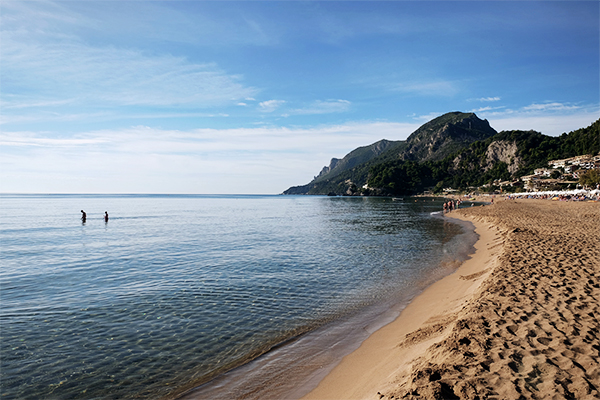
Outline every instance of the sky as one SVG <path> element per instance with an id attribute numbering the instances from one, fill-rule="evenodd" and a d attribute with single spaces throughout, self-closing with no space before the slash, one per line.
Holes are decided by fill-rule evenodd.
<path id="1" fill-rule="evenodd" d="M 308 183 L 332 159 L 382 139 L 403 140 L 425 122 L 450 111 L 474 112 L 497 130 L 530 129 L 554 136 L 588 126 L 600 117 L 600 3 L 596 1 L 322 1 L 1 1 L 0 6 L 0 193 L 178 193 L 201 194 L 278 194 L 289 187 Z"/>

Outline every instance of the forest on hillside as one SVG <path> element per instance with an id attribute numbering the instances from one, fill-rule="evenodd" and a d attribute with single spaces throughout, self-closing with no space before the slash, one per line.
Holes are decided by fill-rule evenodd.
<path id="1" fill-rule="evenodd" d="M 557 137 L 547 136 L 535 131 L 503 131 L 488 139 L 474 142 L 467 148 L 446 157 L 442 160 L 421 162 L 397 160 L 370 167 L 367 184 L 370 189 L 363 189 L 364 194 L 408 195 L 418 193 L 428 189 L 439 193 L 444 187 L 459 190 L 491 184 L 495 181 L 513 180 L 532 173 L 537 168 L 547 167 L 549 161 L 588 154 L 597 155 L 600 151 L 600 118 L 590 126 Z M 482 169 L 488 148 L 492 142 L 506 142 L 515 143 L 518 149 L 519 165 L 518 171 L 511 173 L 506 162 L 497 162 L 487 170 Z M 454 163 L 458 157 L 461 161 L 458 167 Z"/>

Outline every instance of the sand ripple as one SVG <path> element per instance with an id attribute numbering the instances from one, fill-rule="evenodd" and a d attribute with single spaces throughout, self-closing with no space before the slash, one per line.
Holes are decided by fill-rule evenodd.
<path id="1" fill-rule="evenodd" d="M 599 399 L 600 393 L 600 203 L 568 203 L 532 200 L 498 202 L 494 205 L 461 210 L 461 215 L 496 226 L 502 230 L 503 244 L 495 267 L 478 292 L 460 312 L 407 335 L 400 346 L 439 334 L 440 340 L 427 349 L 426 353 L 415 361 L 409 374 L 384 392 L 378 393 L 377 398 L 482 399 Z M 477 279 L 477 274 L 460 279 Z"/>

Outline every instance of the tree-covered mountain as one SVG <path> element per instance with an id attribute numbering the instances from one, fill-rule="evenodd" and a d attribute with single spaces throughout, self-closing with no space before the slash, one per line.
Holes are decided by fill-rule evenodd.
<path id="1" fill-rule="evenodd" d="M 348 190 L 353 193 L 357 188 L 364 186 L 367 182 L 371 168 L 381 164 L 400 161 L 412 161 L 441 160 L 449 154 L 467 146 L 475 141 L 491 137 L 497 133 L 486 120 L 481 120 L 473 113 L 450 112 L 428 122 L 412 133 L 406 141 L 394 141 L 382 140 L 371 145 L 359 148 L 351 152 L 342 159 L 332 159 L 330 165 L 323 168 L 320 174 L 308 184 L 289 188 L 283 194 L 347 194 Z"/>
<path id="2" fill-rule="evenodd" d="M 363 164 L 379 156 L 387 150 L 397 150 L 406 144 L 402 141 L 390 141 L 384 139 L 368 146 L 360 147 L 347 154 L 343 159 L 332 158 L 329 166 L 325 166 L 319 174 L 319 175 L 315 177 L 313 182 L 317 182 L 331 179 L 340 174 L 358 165 Z"/>
<path id="3" fill-rule="evenodd" d="M 496 180 L 509 180 L 533 173 L 534 169 L 548 166 L 548 160 L 562 159 L 584 154 L 598 154 L 600 150 L 600 119 L 588 127 L 555 137 L 547 136 L 535 131 L 505 131 L 498 133 L 490 127 L 487 121 L 479 119 L 475 114 L 454 112 L 443 115 L 427 123 L 418 129 L 404 142 L 387 142 L 389 146 L 378 155 L 373 155 L 362 163 L 348 163 L 334 174 L 330 174 L 337 166 L 320 175 L 307 185 L 287 189 L 284 194 L 390 195 L 404 195 L 417 193 L 429 189 L 437 191 L 447 187 L 458 189 L 481 186 Z M 348 155 L 344 159 L 357 151 L 364 152 L 373 145 L 358 149 Z"/>
<path id="4" fill-rule="evenodd" d="M 484 140 L 498 133 L 489 125 L 488 120 L 481 120 L 473 113 L 451 112 L 436 118 L 422 126 L 412 133 L 407 140 L 407 145 L 400 155 L 401 159 L 421 162 L 422 161 L 433 161 L 440 160 L 478 140 Z"/>
<path id="5" fill-rule="evenodd" d="M 444 188 L 465 189 L 469 187 L 478 187 L 499 180 L 504 181 L 516 179 L 533 173 L 536 168 L 548 168 L 548 161 L 568 158 L 580 155 L 600 153 L 600 119 L 589 126 L 558 137 L 547 136 L 535 131 L 503 131 L 485 140 L 474 142 L 467 147 L 438 161 L 415 162 L 411 161 L 398 161 L 379 164 L 370 170 L 366 192 L 382 195 L 401 195 L 417 193 L 429 188 L 437 192 Z"/>

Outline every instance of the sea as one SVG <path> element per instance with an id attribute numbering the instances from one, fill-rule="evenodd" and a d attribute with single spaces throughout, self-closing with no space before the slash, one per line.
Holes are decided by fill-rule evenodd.
<path id="1" fill-rule="evenodd" d="M 341 197 L 264 195 L 33 195 L 1 194 L 0 199 L 0 393 L 2 399 L 297 399 L 309 391 L 346 355 L 358 347 L 371 333 L 393 320 L 411 300 L 433 282 L 453 272 L 471 254 L 477 237 L 471 225 L 442 216 L 442 198 Z M 85 223 L 81 219 L 81 209 L 88 215 Z"/>

